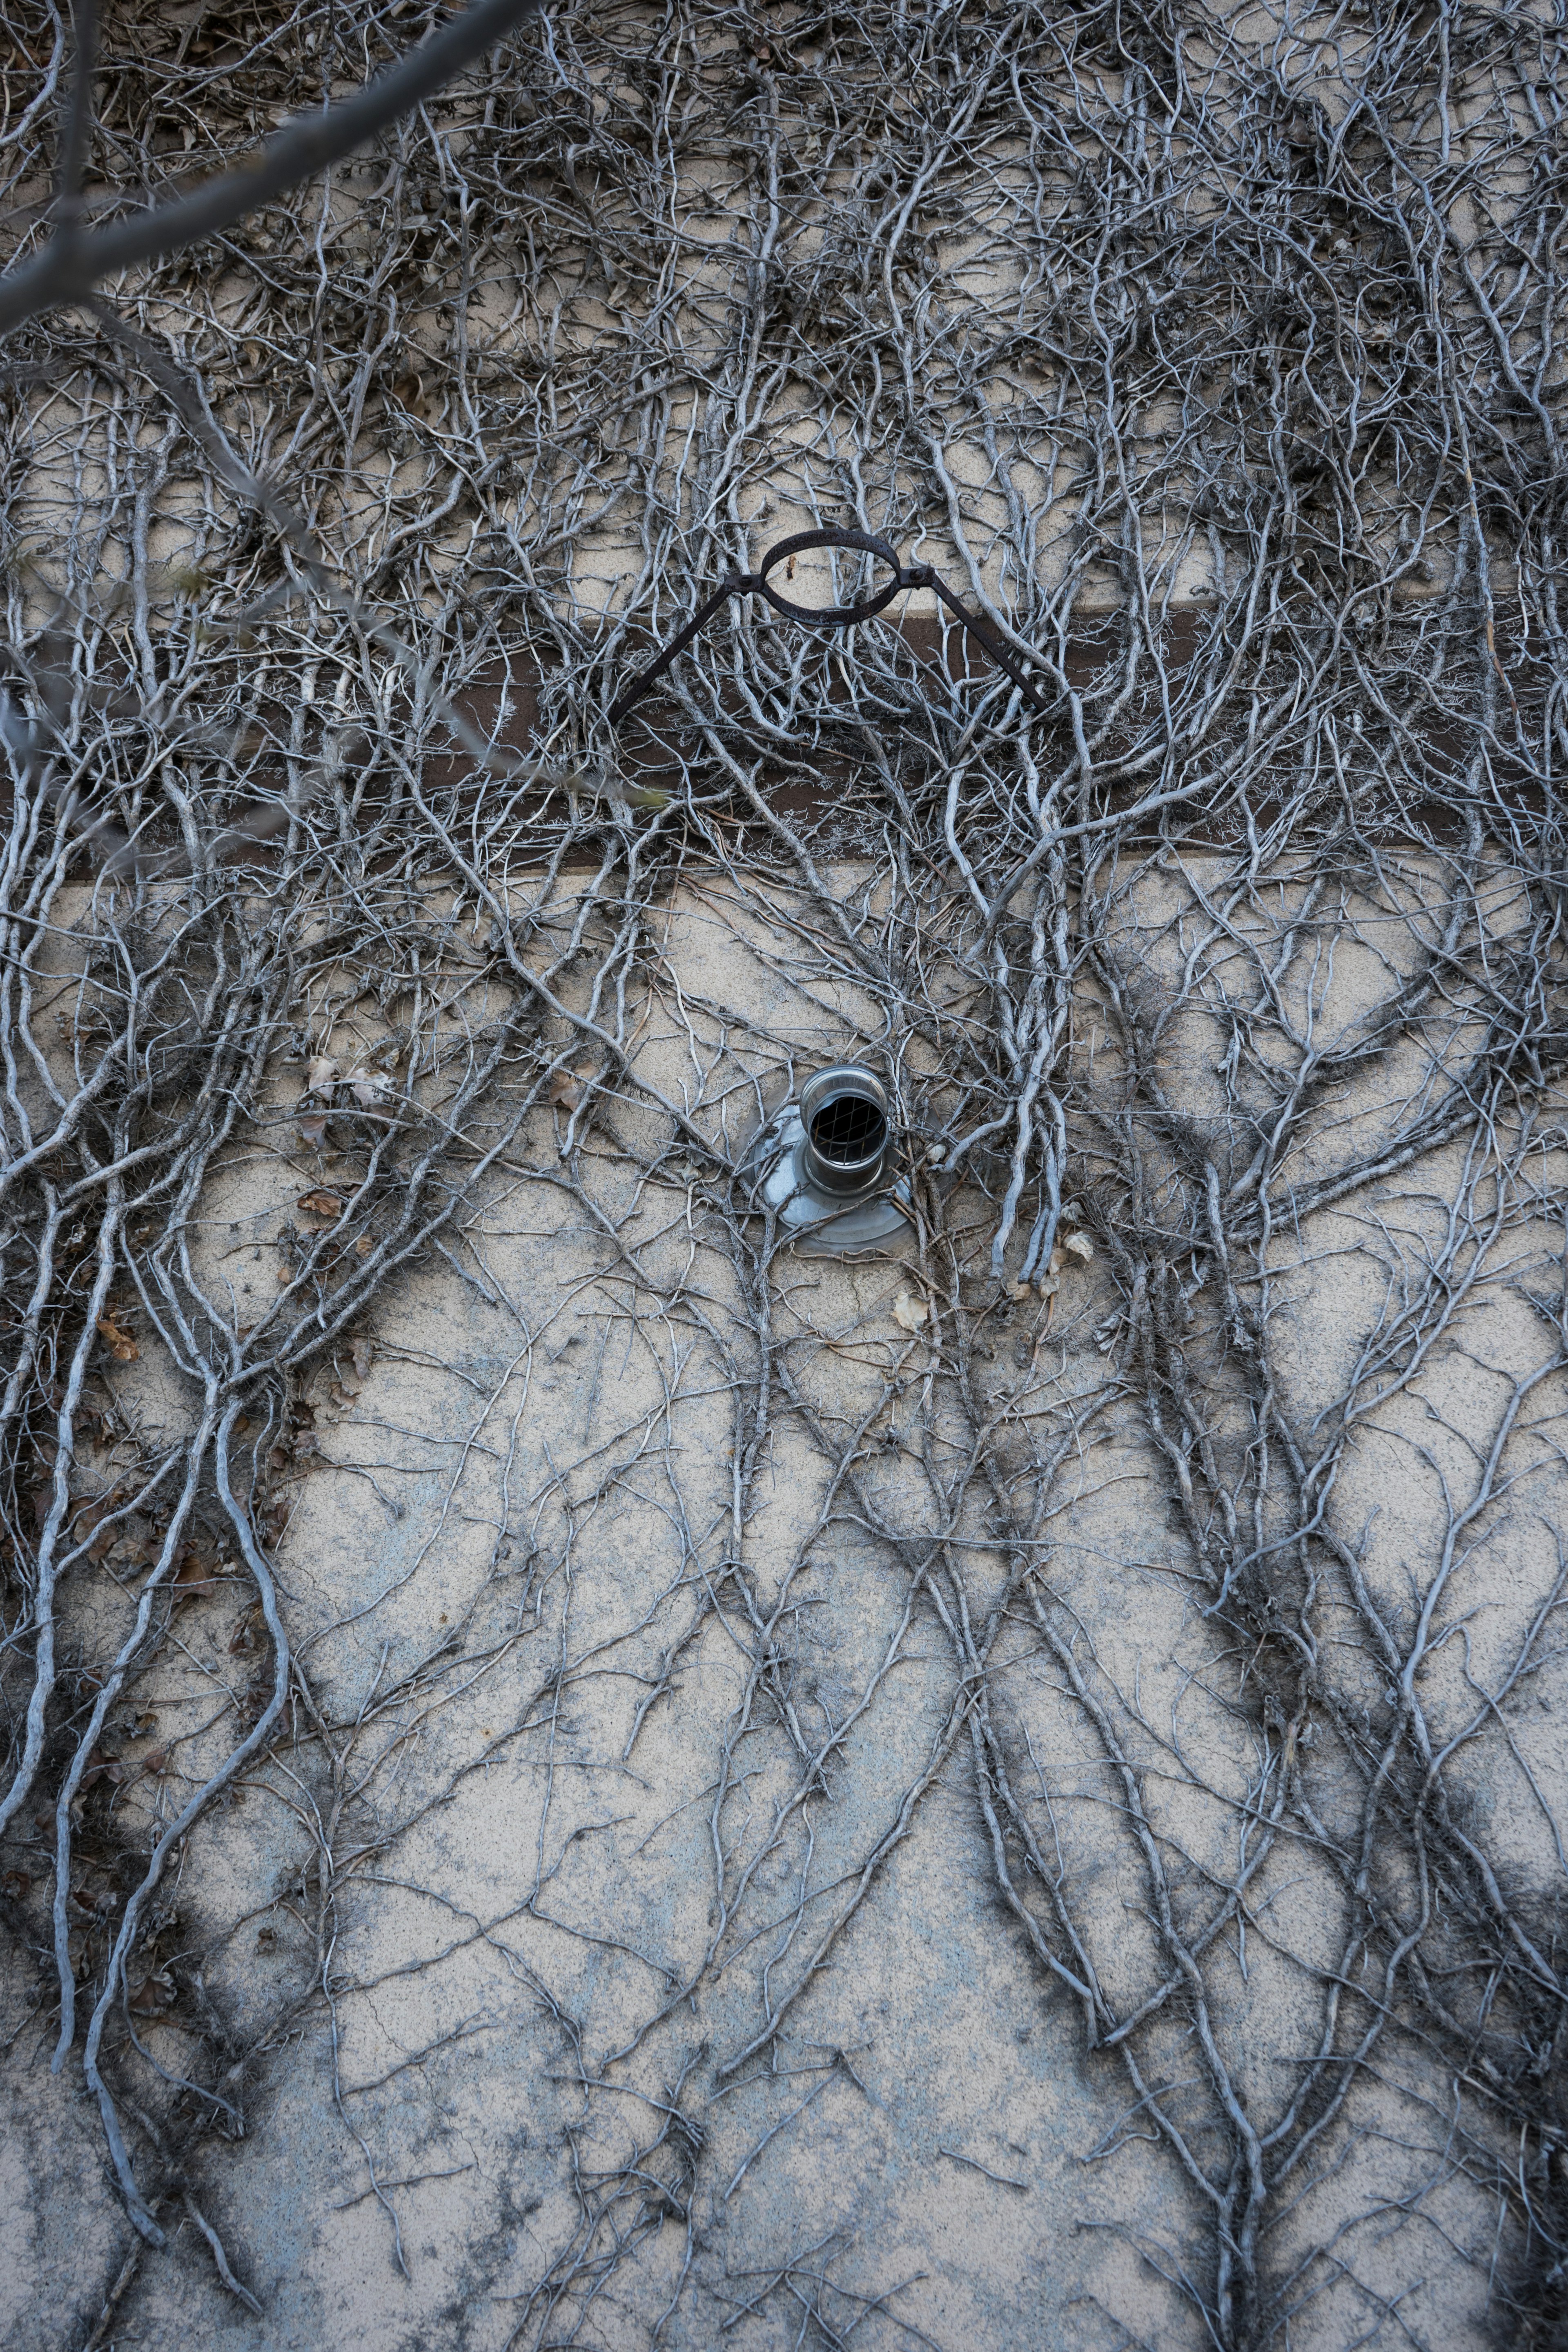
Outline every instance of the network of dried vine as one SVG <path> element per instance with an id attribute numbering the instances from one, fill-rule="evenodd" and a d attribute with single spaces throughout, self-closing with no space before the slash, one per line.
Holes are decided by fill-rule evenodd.
<path id="1" fill-rule="evenodd" d="M 562 2037 L 561 2171 L 574 2218 L 546 2259 L 503 2248 L 517 2344 L 594 2344 L 607 2302 L 649 2342 L 925 2340 L 915 2289 L 831 2217 L 768 2261 L 728 2262 L 716 2224 L 825 2089 L 860 2098 L 869 2061 L 810 2035 L 852 1955 L 875 1953 L 889 1873 L 945 1790 L 1027 1973 L 1020 2014 L 1075 2040 L 1108 2118 L 1084 2211 L 1137 2250 L 1121 2324 L 1217 2347 L 1431 2339 L 1417 2294 L 1436 2247 L 1465 2326 L 1568 2342 L 1562 1849 L 1531 1743 L 1550 1696 L 1567 1570 L 1550 1528 L 1568 1345 L 1563 1247 L 1564 635 L 1560 288 L 1567 58 L 1562 7 L 861 5 L 686 5 L 555 6 L 323 184 L 32 322 L 5 347 L 8 803 L 2 890 L 5 1929 L 37 1988 L 19 2038 L 93 2093 L 133 2235 L 90 2340 L 105 2343 L 176 2227 L 239 2300 L 261 2307 L 242 2185 L 286 2050 L 339 2048 L 375 1985 L 353 1937 L 390 1887 L 447 1924 L 395 1973 L 483 1950 Z M 465 1508 L 494 1536 L 448 1631 L 407 1652 L 379 1633 L 384 1579 L 311 1615 L 289 1536 L 312 1464 L 354 1461 L 386 1315 L 433 1268 L 503 1337 L 404 1588 Z M 288 113 L 363 82 L 430 21 L 417 6 L 124 4 L 106 11 L 83 184 L 90 208 L 228 161 Z M 910 1218 L 880 1320 L 752 1210 L 738 1148 L 800 1067 L 854 1052 L 893 1086 Z M 847 523 L 939 565 L 1005 635 L 1055 712 L 898 615 L 828 639 L 737 603 L 614 738 L 603 713 L 648 649 L 773 537 Z M 576 1458 L 529 1452 L 564 1306 L 511 1284 L 496 1204 L 575 1237 L 602 1335 Z M 45 235 L 69 52 L 60 16 L 19 0 L 5 79 L 5 174 L 16 251 Z M 535 1792 L 518 1883 L 483 1916 L 429 1881 L 423 1836 L 502 1766 Z M 690 1674 L 682 1822 L 648 1863 L 615 1843 L 614 1815 Z M 405 2158 L 332 2058 L 337 2113 L 404 2267 Z M 775 1012 L 737 1012 L 689 942 L 699 916 L 767 965 Z M 1170 1514 L 1138 1558 L 1095 1552 L 1110 1462 Z M 285 1865 L 238 1921 L 203 1891 L 203 1854 L 256 1846 Z M 1171 1655 L 1142 1681 L 1096 1596 L 1149 1609 Z M 654 1527 L 635 1578 L 605 1569 L 616 1510 Z M 623 1969 L 611 2031 L 583 1988 L 584 1953 Z M 656 1933 L 637 1872 L 698 1890 Z M 562 1892 L 584 1846 L 603 1857 L 596 1916 Z M 1367 1479 L 1415 1495 L 1385 1541 Z"/>

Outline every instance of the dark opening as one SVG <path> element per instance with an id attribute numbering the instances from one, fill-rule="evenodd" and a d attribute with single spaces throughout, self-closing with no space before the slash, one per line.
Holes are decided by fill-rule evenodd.
<path id="1" fill-rule="evenodd" d="M 836 1165 L 852 1165 L 872 1158 L 884 1143 L 887 1122 L 875 1104 L 859 1097 L 846 1095 L 831 1100 L 813 1118 L 811 1132 L 812 1143 L 824 1160 Z"/>

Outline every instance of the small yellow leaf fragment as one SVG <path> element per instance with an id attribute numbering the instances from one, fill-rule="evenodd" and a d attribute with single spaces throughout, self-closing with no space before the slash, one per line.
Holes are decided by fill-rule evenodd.
<path id="1" fill-rule="evenodd" d="M 914 1298 L 908 1289 L 901 1289 L 898 1294 L 892 1307 L 893 1318 L 904 1330 L 912 1336 L 919 1335 L 928 1319 L 930 1311 L 927 1302 Z"/>
<path id="2" fill-rule="evenodd" d="M 119 1326 L 116 1317 L 120 1310 L 112 1308 L 98 1320 L 97 1328 L 109 1346 L 115 1359 L 122 1363 L 139 1360 L 140 1348 L 131 1335 Z"/>

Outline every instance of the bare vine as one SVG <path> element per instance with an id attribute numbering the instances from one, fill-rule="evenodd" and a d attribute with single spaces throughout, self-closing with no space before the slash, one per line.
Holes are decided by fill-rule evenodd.
<path id="1" fill-rule="evenodd" d="M 92 2095 L 139 2244 L 187 2229 L 232 2301 L 262 2306 L 237 2144 L 307 2047 L 402 2276 L 416 2194 L 476 2160 L 397 2137 L 390 2083 L 491 2066 L 504 1998 L 549 2033 L 552 2239 L 509 2220 L 486 2278 L 516 2344 L 676 2343 L 941 2340 L 921 2288 L 839 2217 L 727 2256 L 750 2188 L 825 2123 L 879 2113 L 898 2044 L 850 2042 L 833 2003 L 955 1790 L 969 1863 L 1030 1971 L 1013 2032 L 1071 2038 L 1107 2114 L 1083 2220 L 1135 2249 L 1142 2297 L 1109 2316 L 1196 2346 L 1563 2338 L 1568 2225 L 1561 1837 L 1537 1719 L 1559 1693 L 1565 1264 L 1561 310 L 1563 28 L 1555 9 L 1001 9 L 868 5 L 552 10 L 309 194 L 244 215 L 8 342 L 5 541 L 12 784 L 0 894 L 6 1927 L 38 1963 L 34 2032 Z M 374 79 L 423 13 L 256 5 L 108 10 L 82 186 L 147 187 Z M 737 1173 L 744 1138 L 806 1062 L 855 1049 L 878 1060 L 898 1099 L 910 1241 L 868 1274 L 795 1257 Z M 949 575 L 1052 698 L 1047 719 L 920 609 L 829 641 L 736 604 L 616 733 L 603 715 L 647 653 L 772 539 L 828 525 L 871 532 Z M 7 194 L 21 247 L 49 234 L 65 37 L 41 7 L 5 79 Z M 313 1496 L 339 1479 L 382 1517 L 385 1555 L 306 1593 Z M 401 1301 L 437 1281 L 489 1338 L 432 1367 L 409 1340 Z M 426 2004 L 405 2054 L 356 2074 L 366 2012 L 393 1990 Z M 521 1831 L 471 1890 L 440 1842 L 493 1835 L 492 1785 Z M 1032 2193 L 1016 2152 L 933 2149 L 1001 2200 Z M 468 1405 L 405 1423 L 391 1367 L 461 1382 Z M 148 2276 L 134 2245 L 102 2284 L 97 2345 Z"/>

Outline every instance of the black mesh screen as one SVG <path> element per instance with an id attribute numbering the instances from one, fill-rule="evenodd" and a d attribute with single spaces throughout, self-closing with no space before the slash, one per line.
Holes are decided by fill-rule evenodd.
<path id="1" fill-rule="evenodd" d="M 843 1096 L 828 1103 L 814 1117 L 811 1131 L 812 1142 L 823 1160 L 834 1164 L 850 1165 L 872 1157 L 883 1143 L 887 1127 L 882 1114 L 873 1103 L 856 1097 Z"/>

